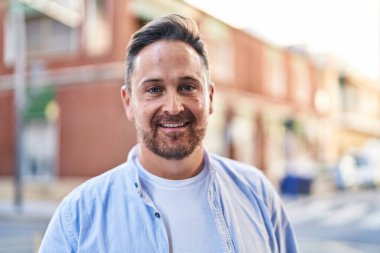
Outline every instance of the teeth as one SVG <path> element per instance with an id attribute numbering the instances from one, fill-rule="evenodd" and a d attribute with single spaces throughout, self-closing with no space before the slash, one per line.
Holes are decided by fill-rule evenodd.
<path id="1" fill-rule="evenodd" d="M 185 125 L 185 123 L 173 123 L 175 124 L 171 123 L 169 125 L 169 123 L 167 124 L 162 124 L 162 126 L 168 128 L 172 128 L 181 127 Z"/>

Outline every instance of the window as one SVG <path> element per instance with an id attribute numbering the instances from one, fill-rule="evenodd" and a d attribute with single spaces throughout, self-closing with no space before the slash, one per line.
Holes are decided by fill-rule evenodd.
<path id="1" fill-rule="evenodd" d="M 25 22 L 26 24 L 26 42 L 27 51 L 31 56 L 38 55 L 59 55 L 76 52 L 78 45 L 78 32 L 76 28 L 72 28 L 41 13 L 36 11 L 32 15 L 28 15 Z"/>
<path id="2" fill-rule="evenodd" d="M 86 14 L 84 18 L 83 28 L 84 44 L 85 49 L 87 54 L 91 56 L 98 56 L 103 54 L 107 52 L 111 49 L 112 43 L 112 32 L 110 20 L 110 15 L 108 12 L 110 3 L 108 3 L 104 0 L 86 0 L 85 3 L 85 12 Z"/>
<path id="3" fill-rule="evenodd" d="M 296 102 L 305 105 L 309 104 L 311 101 L 311 78 L 310 74 L 311 74 L 307 63 L 303 58 L 296 56 L 293 59 L 291 68 L 293 79 L 293 96 Z"/>
<path id="4" fill-rule="evenodd" d="M 266 79 L 265 86 L 266 91 L 270 94 L 277 97 L 285 97 L 287 92 L 287 88 L 285 66 L 285 61 L 283 55 L 279 52 L 273 49 L 269 48 L 265 52 L 266 61 L 265 76 Z"/>

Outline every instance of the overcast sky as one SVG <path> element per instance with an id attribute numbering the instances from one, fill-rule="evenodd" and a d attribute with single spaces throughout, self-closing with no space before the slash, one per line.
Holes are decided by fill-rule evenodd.
<path id="1" fill-rule="evenodd" d="M 238 28 L 250 30 L 260 38 L 280 46 L 303 45 L 312 53 L 330 53 L 342 60 L 350 67 L 378 82 L 380 75 L 380 0 L 374 0 L 185 0 L 189 3 Z"/>

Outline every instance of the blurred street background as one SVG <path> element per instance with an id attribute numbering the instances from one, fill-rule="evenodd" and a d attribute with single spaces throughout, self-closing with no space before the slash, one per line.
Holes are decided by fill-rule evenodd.
<path id="1" fill-rule="evenodd" d="M 254 165 L 264 172 L 275 186 L 283 199 L 295 228 L 302 253 L 323 253 L 380 252 L 380 2 L 376 0 L 327 1 L 275 0 L 260 1 L 252 0 L 249 6 L 242 0 L 34 0 L 0 0 L 0 253 L 28 253 L 36 252 L 52 214 L 64 196 L 85 180 L 104 172 L 125 161 L 129 150 L 136 142 L 135 128 L 125 117 L 120 98 L 120 87 L 123 83 L 125 52 L 129 37 L 146 22 L 168 13 L 177 13 L 192 17 L 198 24 L 210 58 L 211 75 L 216 87 L 213 113 L 204 144 L 209 151 Z"/>

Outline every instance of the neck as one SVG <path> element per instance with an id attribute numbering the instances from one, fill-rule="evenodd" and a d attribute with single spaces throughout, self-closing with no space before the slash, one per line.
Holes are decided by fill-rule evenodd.
<path id="1" fill-rule="evenodd" d="M 142 165 L 146 170 L 155 175 L 164 178 L 174 180 L 178 180 L 190 178 L 198 174 L 202 170 L 204 157 L 204 152 L 201 146 L 196 147 L 193 153 L 187 157 L 181 160 L 168 160 L 157 155 L 152 152 L 146 148 L 144 144 L 140 144 L 140 156 L 139 160 Z"/>

